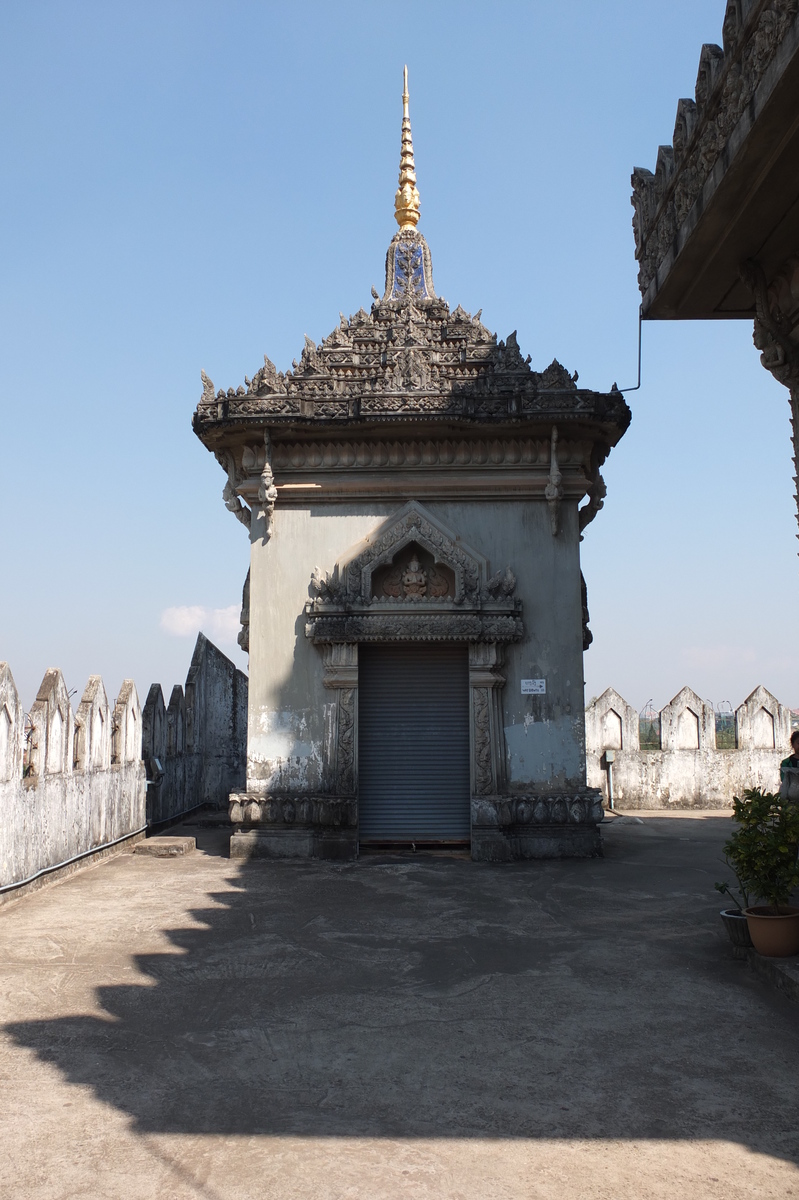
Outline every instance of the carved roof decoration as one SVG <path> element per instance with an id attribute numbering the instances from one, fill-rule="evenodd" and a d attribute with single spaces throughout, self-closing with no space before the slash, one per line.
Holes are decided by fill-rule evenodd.
<path id="1" fill-rule="evenodd" d="M 194 431 L 215 452 L 243 429 L 293 427 L 304 433 L 324 422 L 396 422 L 448 419 L 490 421 L 526 418 L 551 425 L 553 419 L 585 418 L 605 424 L 601 436 L 606 453 L 629 425 L 630 412 L 616 385 L 604 394 L 577 388 L 578 377 L 555 359 L 543 371 L 532 370 L 530 357 L 522 355 L 515 331 L 502 341 L 481 322 L 481 310 L 473 316 L 458 305 L 454 310 L 435 292 L 429 246 L 416 227 L 420 210 L 410 125 L 406 68 L 404 75 L 402 136 L 399 183 L 395 198 L 395 217 L 400 227 L 390 243 L 386 257 L 385 286 L 382 298 L 373 287 L 371 308 L 340 319 L 338 325 L 318 344 L 306 335 L 301 355 L 287 372 L 279 371 L 267 357 L 251 379 L 245 376 L 244 385 L 216 391 L 212 380 L 202 372 L 203 393 L 194 416 Z"/>
<path id="2" fill-rule="evenodd" d="M 220 422 L 259 421 L 271 424 L 455 416 L 483 419 L 575 413 L 613 422 L 625 430 L 631 417 L 623 397 L 615 388 L 606 395 L 577 388 L 577 377 L 555 360 L 543 371 L 534 371 L 520 349 L 515 331 L 501 341 L 481 322 L 481 310 L 473 316 L 458 305 L 454 310 L 434 292 L 429 248 L 423 236 L 414 230 L 401 230 L 395 235 L 387 254 L 385 295 L 351 317 L 345 317 L 319 345 L 307 337 L 299 360 L 290 371 L 280 373 L 269 359 L 244 386 L 215 393 L 212 381 L 203 373 L 203 394 L 193 420 L 199 434 Z"/>
<path id="3" fill-rule="evenodd" d="M 395 198 L 395 217 L 401 230 L 414 229 L 420 219 L 420 198 L 416 183 L 415 165 L 409 111 L 408 70 L 405 64 L 403 75 L 403 110 L 399 183 Z"/>
<path id="4" fill-rule="evenodd" d="M 330 574 L 315 570 L 308 586 L 312 597 L 306 605 L 306 636 L 317 642 L 346 642 L 370 640 L 413 640 L 514 641 L 522 637 L 521 600 L 515 597 L 516 578 L 509 566 L 489 577 L 487 560 L 469 548 L 417 501 L 412 501 L 383 523 L 338 562 Z M 410 545 L 418 545 L 432 556 L 436 566 L 448 568 L 455 576 L 454 595 L 408 593 L 395 596 L 373 596 L 372 575 L 392 562 Z"/>
<path id="5" fill-rule="evenodd" d="M 636 167 L 632 176 L 636 257 L 639 262 L 639 286 L 644 297 L 674 243 L 677 233 L 696 204 L 701 204 L 703 188 L 786 38 L 795 33 L 799 16 L 799 0 L 728 0 L 722 29 L 723 47 L 710 43 L 702 47 L 694 99 L 679 100 L 672 144 L 659 147 L 655 171 Z"/>

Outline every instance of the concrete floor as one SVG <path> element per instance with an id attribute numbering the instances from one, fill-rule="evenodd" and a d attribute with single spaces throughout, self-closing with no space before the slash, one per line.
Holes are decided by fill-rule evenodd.
<path id="1" fill-rule="evenodd" d="M 608 822 L 604 859 L 495 866 L 448 860 L 363 860 L 354 864 L 231 864 L 219 833 L 191 826 L 199 851 L 177 860 L 122 855 L 0 910 L 0 1111 L 3 1129 L 0 1186 L 3 1200 L 106 1197 L 116 1200 L 184 1200 L 444 1198 L 448 1200 L 678 1198 L 799 1197 L 798 1008 L 733 960 L 718 918 L 719 849 L 730 828 L 729 816 L 640 814 L 642 823 Z"/>

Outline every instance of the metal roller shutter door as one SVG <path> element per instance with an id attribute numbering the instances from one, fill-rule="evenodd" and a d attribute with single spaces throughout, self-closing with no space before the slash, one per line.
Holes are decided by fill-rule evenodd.
<path id="1" fill-rule="evenodd" d="M 462 841 L 470 838 L 470 786 L 468 652 L 466 647 L 413 644 L 384 646 L 360 644 L 359 651 L 359 820 L 361 840 L 418 841 Z"/>

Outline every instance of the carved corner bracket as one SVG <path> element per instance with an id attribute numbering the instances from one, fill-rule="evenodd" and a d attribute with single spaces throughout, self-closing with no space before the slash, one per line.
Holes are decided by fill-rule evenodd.
<path id="1" fill-rule="evenodd" d="M 564 492 L 562 484 L 562 474 L 559 467 L 557 455 L 558 432 L 557 426 L 553 425 L 551 433 L 550 450 L 550 468 L 548 480 L 545 490 L 545 497 L 549 511 L 551 533 L 553 537 L 557 536 L 559 529 L 560 507 Z"/>
<path id="2" fill-rule="evenodd" d="M 227 481 L 222 492 L 222 497 L 225 507 L 250 531 L 252 522 L 252 512 L 250 508 L 243 504 L 237 492 L 239 481 L 235 458 L 232 452 L 225 450 L 215 452 L 215 456 L 227 475 Z"/>

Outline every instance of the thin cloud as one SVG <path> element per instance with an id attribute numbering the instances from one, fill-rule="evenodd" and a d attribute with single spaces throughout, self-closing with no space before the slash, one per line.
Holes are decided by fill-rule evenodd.
<path id="1" fill-rule="evenodd" d="M 222 608 L 211 608 L 193 605 L 169 607 L 163 610 L 160 619 L 160 629 L 170 636 L 191 638 L 202 630 L 210 639 L 226 642 L 235 642 L 240 625 L 240 605 L 235 604 Z"/>

